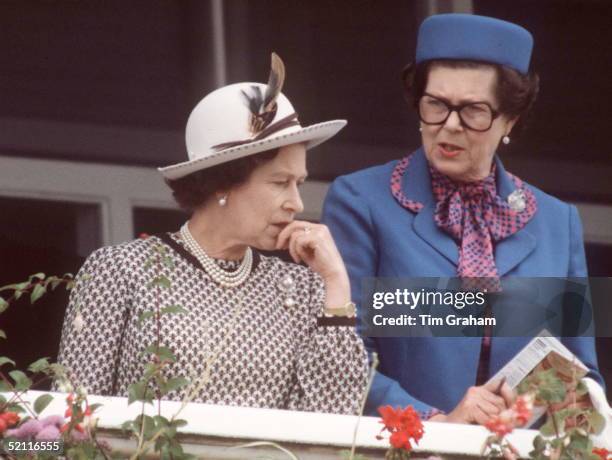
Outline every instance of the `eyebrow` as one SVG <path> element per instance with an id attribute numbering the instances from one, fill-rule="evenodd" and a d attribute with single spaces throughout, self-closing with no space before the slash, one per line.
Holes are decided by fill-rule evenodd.
<path id="1" fill-rule="evenodd" d="M 281 177 L 286 178 L 284 177 L 296 178 L 299 180 L 306 180 L 308 176 L 308 172 L 303 175 L 297 176 L 291 173 L 285 172 L 276 172 L 272 174 L 271 175 L 272 178 Z"/>
<path id="2" fill-rule="evenodd" d="M 490 101 L 484 100 L 464 99 L 460 99 L 457 105 L 471 104 L 476 103 L 485 103 L 493 107 L 493 103 Z M 449 99 L 442 96 L 435 95 L 427 92 L 424 92 L 423 94 L 434 98 L 439 99 L 449 104 L 450 105 L 455 105 Z"/>

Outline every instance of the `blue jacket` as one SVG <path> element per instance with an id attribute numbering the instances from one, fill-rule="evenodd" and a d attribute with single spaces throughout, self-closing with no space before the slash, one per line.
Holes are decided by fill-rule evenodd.
<path id="1" fill-rule="evenodd" d="M 351 280 L 352 298 L 359 305 L 361 294 L 361 278 L 366 277 L 456 277 L 458 258 L 458 247 L 450 236 L 438 228 L 434 220 L 435 201 L 432 194 L 429 167 L 423 151 L 419 148 L 403 178 L 402 188 L 406 197 L 424 203 L 424 208 L 416 214 L 404 208 L 395 200 L 390 191 L 390 178 L 397 161 L 336 178 L 329 191 L 324 205 L 323 222 L 328 225 L 346 264 Z M 412 404 L 417 410 L 427 411 L 433 408 L 449 412 L 458 404 L 469 387 L 475 384 L 481 344 L 481 338 L 436 337 L 432 338 L 397 337 L 393 338 L 368 338 L 365 343 L 378 353 L 380 364 L 368 400 L 365 412 L 373 414 L 379 405 L 405 406 Z M 528 185 L 535 194 L 538 206 L 537 212 L 523 229 L 496 244 L 495 259 L 500 276 L 533 277 L 587 277 L 581 224 L 577 209 Z M 489 374 L 493 375 L 529 342 L 529 338 L 493 337 Z M 603 385 L 603 380 L 598 371 L 593 337 L 563 338 L 563 343 L 591 369 L 590 375 Z M 505 200 L 516 187 L 496 157 L 496 178 L 499 195 Z"/>

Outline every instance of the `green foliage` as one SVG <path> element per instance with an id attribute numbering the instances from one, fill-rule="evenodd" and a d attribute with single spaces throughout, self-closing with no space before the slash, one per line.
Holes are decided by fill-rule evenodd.
<path id="1" fill-rule="evenodd" d="M 0 314 L 6 310 L 8 308 L 9 304 L 4 298 L 0 296 Z"/>
<path id="2" fill-rule="evenodd" d="M 34 373 L 45 372 L 49 371 L 50 365 L 47 357 L 44 357 L 39 359 L 31 364 L 28 368 L 28 370 Z"/>
<path id="3" fill-rule="evenodd" d="M 134 402 L 139 401 L 145 403 L 153 404 L 153 392 L 149 391 L 148 387 L 147 382 L 139 381 L 128 386 L 128 406 Z"/>
<path id="4" fill-rule="evenodd" d="M 14 389 L 17 391 L 26 391 L 32 385 L 32 381 L 23 372 L 18 370 L 13 371 L 9 372 L 9 376 L 14 380 Z"/>
<path id="5" fill-rule="evenodd" d="M 0 367 L 4 365 L 5 364 L 9 363 L 13 366 L 15 366 L 16 365 L 14 361 L 8 358 L 9 357 L 0 356 Z"/>
<path id="6" fill-rule="evenodd" d="M 170 348 L 164 346 L 160 346 L 153 344 L 145 348 L 143 352 L 144 354 L 151 353 L 158 358 L 159 362 L 164 362 L 164 361 L 172 363 L 176 362 L 177 358 L 176 357 Z"/>
<path id="7" fill-rule="evenodd" d="M 52 402 L 53 398 L 50 394 L 43 394 L 36 399 L 34 405 L 34 411 L 38 414 L 39 414 Z"/>
<path id="8" fill-rule="evenodd" d="M 167 277 L 160 275 L 161 276 L 156 276 L 148 285 L 149 288 L 160 287 L 167 289 L 171 288 L 171 283 L 169 279 Z"/>
<path id="9" fill-rule="evenodd" d="M 184 314 L 188 312 L 184 308 L 179 305 L 173 305 L 162 308 L 160 312 L 161 315 L 172 314 Z"/>

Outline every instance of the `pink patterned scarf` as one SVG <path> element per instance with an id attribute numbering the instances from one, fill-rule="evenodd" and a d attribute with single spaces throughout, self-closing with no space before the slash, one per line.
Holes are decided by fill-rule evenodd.
<path id="1" fill-rule="evenodd" d="M 435 214 L 436 224 L 456 241 L 459 246 L 459 256 L 457 274 L 462 279 L 474 279 L 473 287 L 495 291 L 499 290 L 499 274 L 495 263 L 494 252 L 495 243 L 509 237 L 523 228 L 537 211 L 537 203 L 534 195 L 519 178 L 509 174 L 516 187 L 516 191 L 511 194 L 507 203 L 497 193 L 494 168 L 489 176 L 480 181 L 469 183 L 454 182 L 430 166 L 432 193 L 436 201 Z M 404 194 L 401 187 L 402 178 L 409 165 L 412 154 L 398 162 L 391 176 L 391 192 L 398 202 L 404 207 L 414 212 L 418 212 L 423 208 L 423 204 L 407 198 Z"/>

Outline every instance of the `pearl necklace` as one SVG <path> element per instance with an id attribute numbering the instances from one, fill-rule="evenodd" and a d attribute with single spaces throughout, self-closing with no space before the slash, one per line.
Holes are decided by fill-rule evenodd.
<path id="1" fill-rule="evenodd" d="M 216 262 L 206 253 L 196 241 L 189 230 L 186 222 L 180 229 L 180 234 L 190 252 L 195 256 L 209 276 L 218 284 L 226 288 L 236 287 L 244 283 L 250 274 L 252 269 L 253 256 L 251 248 L 248 247 L 242 262 L 237 270 L 233 271 L 227 271 L 218 266 Z"/>

